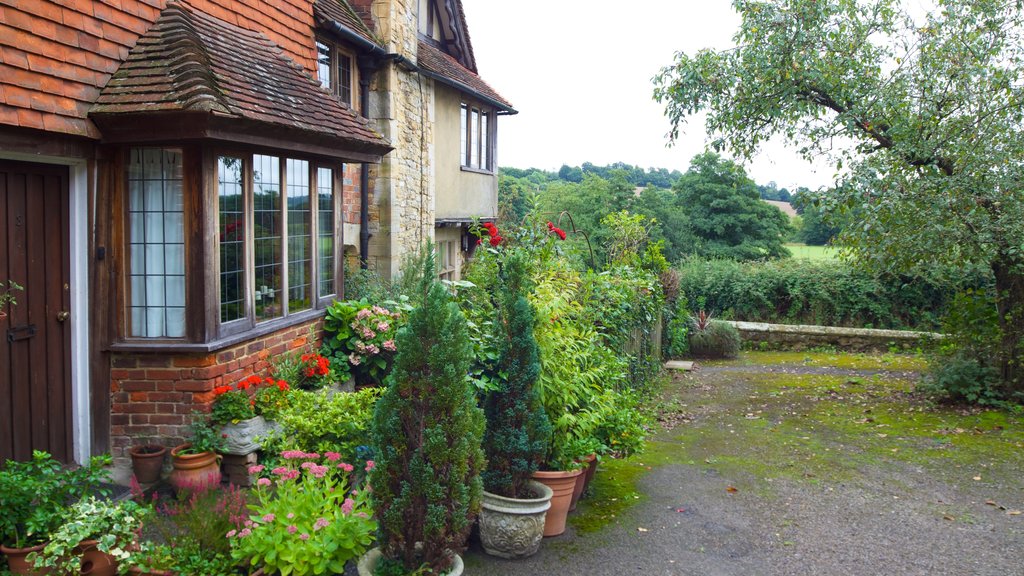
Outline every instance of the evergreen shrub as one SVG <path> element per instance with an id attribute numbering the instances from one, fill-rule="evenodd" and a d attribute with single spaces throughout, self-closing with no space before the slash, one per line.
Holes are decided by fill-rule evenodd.
<path id="1" fill-rule="evenodd" d="M 482 494 L 481 470 L 485 466 L 481 443 L 485 420 L 467 378 L 471 362 L 472 348 L 463 314 L 451 300 L 446 287 L 436 280 L 433 246 L 428 243 L 418 259 L 421 272 L 415 304 L 397 338 L 398 353 L 384 393 L 377 403 L 371 429 L 377 456 L 371 479 L 375 515 L 379 523 L 378 539 L 383 555 L 377 574 L 444 573 L 451 565 L 451 552 L 461 551 L 480 506 Z"/>
<path id="2" fill-rule="evenodd" d="M 711 321 L 704 327 L 694 324 L 688 336 L 690 353 L 693 357 L 710 359 L 725 358 L 735 358 L 738 354 L 741 344 L 741 340 L 738 330 L 730 324 L 720 321 Z"/>

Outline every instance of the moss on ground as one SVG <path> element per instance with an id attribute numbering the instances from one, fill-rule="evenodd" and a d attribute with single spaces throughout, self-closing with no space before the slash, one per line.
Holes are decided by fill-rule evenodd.
<path id="1" fill-rule="evenodd" d="M 628 507 L 646 498 L 639 488 L 640 479 L 655 468 L 669 464 L 691 465 L 715 470 L 740 488 L 770 497 L 775 479 L 813 483 L 853 482 L 873 470 L 891 468 L 894 473 L 909 464 L 950 482 L 1006 482 L 1015 480 L 1024 466 L 1024 418 L 1001 411 L 937 406 L 913 393 L 914 381 L 894 374 L 830 375 L 800 373 L 799 368 L 807 366 L 863 370 L 916 371 L 924 366 L 918 357 L 885 355 L 751 352 L 734 361 L 712 363 L 725 369 L 675 377 L 658 403 L 667 410 L 686 413 L 689 417 L 672 430 L 654 435 L 644 453 L 625 460 L 605 460 L 590 489 L 592 493 L 569 520 L 579 533 L 595 532 L 620 518 Z M 749 366 L 768 365 L 777 372 L 750 371 Z M 743 371 L 729 371 L 728 366 L 745 366 Z"/>

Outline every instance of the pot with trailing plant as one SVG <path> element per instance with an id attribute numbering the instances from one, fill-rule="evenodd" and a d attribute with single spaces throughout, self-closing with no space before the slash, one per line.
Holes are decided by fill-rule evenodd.
<path id="1" fill-rule="evenodd" d="M 130 447 L 129 454 L 131 458 L 133 474 L 138 482 L 144 484 L 149 484 L 159 481 L 167 451 L 167 447 L 156 444 L 144 444 Z"/>
<path id="2" fill-rule="evenodd" d="M 112 462 L 109 456 L 93 457 L 87 465 L 72 469 L 66 468 L 45 452 L 35 451 L 30 462 L 7 461 L 0 471 L 0 550 L 7 558 L 10 572 L 14 574 L 44 574 L 48 572 L 36 570 L 28 559 L 28 555 L 40 552 L 51 537 L 64 523 L 67 506 L 80 500 L 90 493 L 106 493 L 101 484 L 109 480 L 109 471 L 105 468 Z"/>
<path id="3" fill-rule="evenodd" d="M 259 450 L 262 439 L 275 429 L 274 419 L 279 412 L 288 407 L 290 386 L 285 380 L 253 375 L 232 385 L 225 385 L 214 388 L 214 399 L 210 415 L 211 424 L 217 427 L 224 441 L 219 453 L 243 456 Z"/>
<path id="4" fill-rule="evenodd" d="M 191 440 L 172 449 L 171 456 L 173 469 L 169 477 L 169 482 L 176 492 L 185 493 L 196 490 L 202 491 L 218 485 L 221 480 L 220 462 L 222 457 L 217 453 L 224 447 L 223 438 L 202 414 L 195 413 L 191 426 L 192 433 Z"/>
<path id="5" fill-rule="evenodd" d="M 436 279 L 433 245 L 428 244 L 405 269 L 416 275 L 416 307 L 409 313 L 408 324 L 398 332 L 395 364 L 387 379 L 387 389 L 377 402 L 371 431 L 377 458 L 371 477 L 373 507 L 378 524 L 378 547 L 370 551 L 358 562 L 359 575 L 390 574 L 458 575 L 462 573 L 461 552 L 480 507 L 482 488 L 480 473 L 485 463 L 480 441 L 484 430 L 484 418 L 468 379 L 472 350 L 466 320 L 459 308 L 452 302 L 447 288 Z"/>
<path id="6" fill-rule="evenodd" d="M 485 393 L 483 403 L 486 425 L 483 446 L 488 465 L 482 475 L 484 486 L 482 507 L 479 518 L 479 534 L 485 553 L 504 558 L 518 558 L 531 556 L 538 551 L 543 535 L 546 515 L 551 505 L 552 490 L 530 477 L 537 470 L 550 439 L 551 425 L 534 388 L 540 369 L 537 344 L 533 334 L 534 313 L 523 293 L 528 270 L 524 254 L 509 251 L 499 266 L 497 322 L 500 351 L 494 373 L 498 388 Z"/>
<path id="7" fill-rule="evenodd" d="M 147 510 L 132 500 L 112 501 L 91 496 L 72 505 L 65 510 L 64 523 L 50 535 L 50 539 L 42 550 L 28 556 L 36 569 L 52 574 L 79 574 L 93 576 L 113 576 L 118 574 L 119 563 L 128 560 L 136 546 L 136 540 Z"/>

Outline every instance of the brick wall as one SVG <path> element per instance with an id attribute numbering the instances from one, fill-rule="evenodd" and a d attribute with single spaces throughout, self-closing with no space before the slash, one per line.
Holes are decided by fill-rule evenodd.
<path id="1" fill-rule="evenodd" d="M 209 412 L 213 397 L 213 389 L 217 386 L 235 383 L 253 374 L 268 375 L 270 370 L 270 359 L 289 352 L 296 352 L 306 347 L 312 328 L 318 336 L 322 327 L 322 318 L 282 330 L 214 353 L 197 354 L 141 353 L 121 353 L 113 355 L 111 377 L 111 445 L 113 457 L 123 466 L 127 457 L 127 447 L 135 444 L 152 443 L 173 447 L 186 441 L 192 411 Z"/>

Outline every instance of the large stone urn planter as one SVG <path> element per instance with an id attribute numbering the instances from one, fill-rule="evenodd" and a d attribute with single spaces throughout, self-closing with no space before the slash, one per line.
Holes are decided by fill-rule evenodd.
<path id="1" fill-rule="evenodd" d="M 262 416 L 255 417 L 237 422 L 224 425 L 220 431 L 225 441 L 225 446 L 221 453 L 231 455 L 244 456 L 260 449 L 260 439 L 277 428 L 277 423 L 267 420 Z"/>
<path id="2" fill-rule="evenodd" d="M 479 516 L 479 528 L 481 543 L 486 553 L 503 558 L 511 559 L 528 557 L 537 552 L 544 534 L 545 519 L 548 510 L 551 506 L 552 490 L 540 482 L 530 481 L 527 487 L 536 497 L 525 499 L 509 498 L 483 491 L 482 509 Z"/>
<path id="3" fill-rule="evenodd" d="M 382 556 L 381 548 L 373 548 L 360 558 L 357 567 L 359 576 L 373 576 L 377 566 Z M 449 571 L 442 576 L 461 576 L 464 570 L 464 566 L 462 558 L 458 554 L 452 553 L 453 559 L 453 563 Z"/>
<path id="4" fill-rule="evenodd" d="M 571 471 L 538 471 L 534 473 L 533 479 L 544 484 L 553 490 L 553 495 L 550 508 L 546 516 L 544 533 L 545 537 L 561 535 L 565 530 L 565 525 L 577 477 L 582 474 L 583 470 L 573 470 Z"/>

